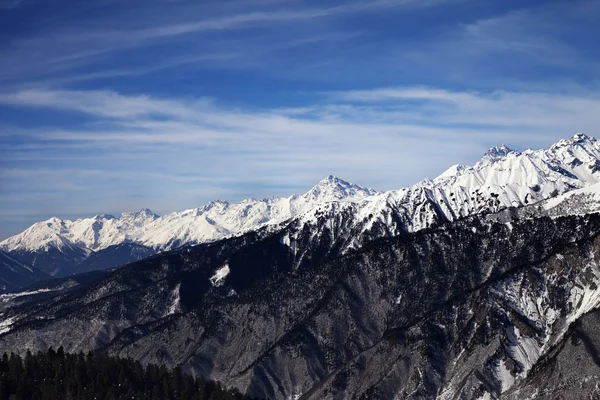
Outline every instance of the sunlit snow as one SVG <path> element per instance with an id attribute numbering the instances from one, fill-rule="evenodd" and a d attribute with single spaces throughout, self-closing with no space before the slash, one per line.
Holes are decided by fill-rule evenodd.
<path id="1" fill-rule="evenodd" d="M 215 272 L 215 273 L 210 279 L 211 282 L 213 286 L 220 286 L 224 283 L 225 279 L 228 275 L 230 273 L 230 269 L 228 264 L 225 264 Z"/>

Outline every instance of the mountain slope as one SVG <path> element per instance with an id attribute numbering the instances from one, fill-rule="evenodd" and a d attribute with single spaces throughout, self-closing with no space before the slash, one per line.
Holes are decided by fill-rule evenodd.
<path id="1" fill-rule="evenodd" d="M 406 231 L 416 231 L 432 226 L 442 221 L 451 221 L 467 216 L 487 213 L 510 207 L 518 207 L 534 203 L 574 189 L 582 188 L 600 182 L 600 141 L 580 133 L 567 140 L 562 140 L 553 145 L 547 150 L 529 150 L 522 152 L 514 151 L 502 146 L 490 149 L 478 163 L 471 167 L 455 165 L 433 180 L 426 180 L 408 188 L 374 197 L 373 202 L 386 203 L 402 217 Z"/>
<path id="2" fill-rule="evenodd" d="M 154 249 L 136 244 L 132 243 L 122 243 L 124 244 L 113 245 L 92 253 L 76 267 L 76 273 L 79 274 L 86 272 L 96 271 L 118 267 L 128 263 L 146 258 L 156 253 Z"/>
<path id="3" fill-rule="evenodd" d="M 5 334 L 0 337 L 0 349 L 63 347 L 69 351 L 94 348 L 148 362 L 183 366 L 186 370 L 215 379 L 255 395 L 281 399 L 301 395 L 305 398 L 457 398 L 474 399 L 487 394 L 492 398 L 526 386 L 530 370 L 560 344 L 574 322 L 599 304 L 600 215 L 528 218 L 510 223 L 489 223 L 475 217 L 430 230 L 378 240 L 342 257 L 331 243 L 333 225 L 325 218 L 293 235 L 298 228 L 292 224 L 274 234 L 267 229 L 214 243 L 181 249 L 125 266 L 85 289 L 37 302 L 21 304 L 5 309 Z M 290 234 L 298 239 L 294 248 L 285 243 Z"/>
<path id="4" fill-rule="evenodd" d="M 50 276 L 37 269 L 30 267 L 15 259 L 15 258 L 4 252 L 0 251 L 0 293 L 17 290 L 30 285 L 38 281 L 51 278 Z"/>
<path id="5" fill-rule="evenodd" d="M 510 227 L 504 224 L 485 226 L 474 222 L 427 233 L 402 236 L 375 243 L 359 252 L 312 269 L 274 276 L 236 297 L 225 299 L 219 304 L 171 318 L 147 332 L 131 329 L 112 344 L 109 351 L 149 361 L 178 364 L 257 394 L 283 399 L 302 394 L 302 398 L 358 398 L 362 396 L 377 398 L 477 398 L 486 392 L 495 397 L 521 381 L 543 353 L 561 339 L 569 324 L 600 301 L 600 295 L 594 294 L 600 275 L 596 266 L 586 267 L 598 254 L 599 218 L 580 218 L 528 220 Z M 590 290 L 587 301 L 578 300 Z"/>
<path id="6" fill-rule="evenodd" d="M 76 269 L 79 264 L 89 256 L 90 250 L 71 244 L 67 239 L 59 238 L 56 246 L 52 244 L 34 251 L 18 248 L 8 252 L 10 256 L 36 268 L 51 276 L 62 276 L 71 274 Z"/>
<path id="7" fill-rule="evenodd" d="M 44 288 L 20 294 L 1 295 L 0 350 L 39 349 L 62 346 L 69 351 L 94 349 L 147 362 L 181 366 L 187 371 L 209 377 L 261 397 L 318 399 L 351 398 L 449 399 L 522 398 L 545 394 L 549 398 L 584 398 L 598 395 L 598 389 L 587 383 L 596 378 L 596 311 L 600 303 L 600 183 L 595 183 L 594 161 L 598 144 L 595 139 L 578 135 L 543 151 L 514 152 L 504 147 L 492 149 L 475 167 L 457 167 L 439 177 L 402 190 L 383 193 L 364 193 L 348 202 L 346 192 L 298 211 L 292 218 L 220 240 L 161 253 L 71 287 Z M 236 215 L 223 204 L 219 227 L 224 227 L 227 216 Z M 308 198 L 321 198 L 322 191 L 314 191 Z M 559 372 L 565 365 L 573 371 Z"/>

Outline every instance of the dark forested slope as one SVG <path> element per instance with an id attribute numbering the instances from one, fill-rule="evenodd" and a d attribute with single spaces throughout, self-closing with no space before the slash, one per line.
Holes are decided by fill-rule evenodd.
<path id="1" fill-rule="evenodd" d="M 5 353 L 0 361 L 0 400 L 54 400 L 58 399 L 71 400 L 86 400 L 90 399 L 107 400 L 123 399 L 156 400 L 240 400 L 253 399 L 234 389 L 225 389 L 217 382 L 192 377 L 183 373 L 179 367 L 171 370 L 151 364 L 144 368 L 140 362 L 129 359 L 120 359 L 103 355 L 96 355 L 92 353 L 66 354 L 60 347 L 58 351 L 51 350 L 33 355 L 29 351 L 24 358 L 14 354 L 9 356 Z"/>

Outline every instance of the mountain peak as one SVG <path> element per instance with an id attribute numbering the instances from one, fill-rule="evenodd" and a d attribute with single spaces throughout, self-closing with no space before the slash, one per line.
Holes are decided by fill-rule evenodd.
<path id="1" fill-rule="evenodd" d="M 456 164 L 450 167 L 436 178 L 434 179 L 440 181 L 441 180 L 445 178 L 452 178 L 457 176 L 461 174 L 466 170 L 469 168 L 464 165 L 458 164 Z"/>
<path id="2" fill-rule="evenodd" d="M 136 215 L 139 216 L 159 216 L 153 212 L 148 208 L 143 208 L 133 213 Z"/>
<path id="3" fill-rule="evenodd" d="M 133 222 L 137 225 L 142 224 L 146 222 L 152 221 L 160 217 L 154 213 L 150 209 L 146 208 L 143 208 L 134 212 L 124 212 L 121 216 L 120 220 L 125 220 Z"/>
<path id="4" fill-rule="evenodd" d="M 145 208 L 141 208 L 140 210 L 129 212 L 121 213 L 124 215 L 144 216 L 153 216 L 157 215 L 150 210 L 151 209 Z"/>
<path id="5" fill-rule="evenodd" d="M 576 133 L 572 138 L 572 140 L 576 142 L 587 141 L 593 141 L 597 140 L 593 137 L 587 135 L 582 132 L 578 133 Z"/>
<path id="6" fill-rule="evenodd" d="M 110 214 L 106 214 L 102 213 L 104 214 L 99 214 L 94 217 L 95 220 L 109 220 L 116 219 L 116 217 Z"/>
<path id="7" fill-rule="evenodd" d="M 372 189 L 353 184 L 337 177 L 333 175 L 329 175 L 320 181 L 308 192 L 304 196 L 310 200 L 326 201 L 349 200 L 357 200 L 377 194 L 378 192 Z"/>
<path id="8" fill-rule="evenodd" d="M 63 222 L 63 221 L 57 217 L 55 216 L 54 216 L 42 222 L 49 224 L 55 223 L 60 224 Z"/>
<path id="9" fill-rule="evenodd" d="M 322 185 L 326 185 L 337 184 L 347 186 L 347 185 L 351 185 L 350 183 L 339 178 L 333 175 L 329 175 L 318 182 L 317 186 Z"/>
<path id="10" fill-rule="evenodd" d="M 495 160 L 504 157 L 510 153 L 515 152 L 502 143 L 500 146 L 495 146 L 491 148 L 485 153 L 484 158 L 489 158 L 487 159 Z"/>
<path id="11" fill-rule="evenodd" d="M 550 147 L 550 150 L 557 150 L 563 148 L 571 147 L 575 145 L 583 146 L 588 145 L 593 145 L 598 143 L 597 139 L 580 132 L 581 133 L 577 133 L 568 139 L 562 139 L 557 142 Z"/>

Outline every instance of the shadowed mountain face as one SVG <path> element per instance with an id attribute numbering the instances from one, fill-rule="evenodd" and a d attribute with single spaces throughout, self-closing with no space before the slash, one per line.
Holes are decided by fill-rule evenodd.
<path id="1" fill-rule="evenodd" d="M 532 370 L 526 381 L 522 384 L 507 392 L 504 397 L 508 399 L 530 399 L 551 400 L 559 398 L 574 399 L 600 398 L 600 388 L 598 384 L 600 376 L 600 311 L 594 310 L 582 317 L 571 326 L 560 342 L 545 355 Z"/>
<path id="2" fill-rule="evenodd" d="M 17 290 L 30 285 L 37 281 L 50 278 L 50 276 L 41 271 L 31 267 L 16 259 L 7 253 L 0 251 L 0 293 Z"/>
<path id="3" fill-rule="evenodd" d="M 145 258 L 156 253 L 156 250 L 140 245 L 132 243 L 123 243 L 125 244 L 114 245 L 95 252 L 90 252 L 75 246 L 58 249 L 53 247 L 41 250 L 32 251 L 22 250 L 14 250 L 9 253 L 11 257 L 18 259 L 31 264 L 44 271 L 44 279 L 49 279 L 53 277 L 65 277 L 70 275 L 112 268 L 121 266 L 125 264 Z"/>
<path id="4" fill-rule="evenodd" d="M 61 248 L 51 247 L 34 251 L 19 249 L 13 250 L 9 252 L 10 256 L 22 262 L 32 266 L 44 272 L 49 276 L 63 276 L 71 274 L 76 268 L 89 254 L 85 250 L 75 246 L 65 246 Z"/>
<path id="5" fill-rule="evenodd" d="M 155 250 L 147 247 L 132 243 L 126 243 L 122 244 L 110 246 L 102 250 L 92 253 L 76 267 L 76 274 L 119 267 L 130 262 L 137 261 L 148 257 L 156 253 Z"/>
<path id="6" fill-rule="evenodd" d="M 185 248 L 128 265 L 85 287 L 41 301 L 22 302 L 5 308 L 0 350 L 39 349 L 62 345 L 69 351 L 95 349 L 148 362 L 182 366 L 185 370 L 215 379 L 255 395 L 285 399 L 300 395 L 304 398 L 481 398 L 513 397 L 538 387 L 536 382 L 552 373 L 552 366 L 563 361 L 577 322 L 598 303 L 600 215 L 543 217 L 504 223 L 485 223 L 476 218 L 443 225 L 436 229 L 375 241 L 343 256 L 327 217 L 303 230 L 292 224 L 273 234 L 265 230 L 210 244 Z M 546 383 L 551 392 L 570 398 L 560 379 Z M 585 350 L 585 336 L 593 327 L 578 336 Z"/>

